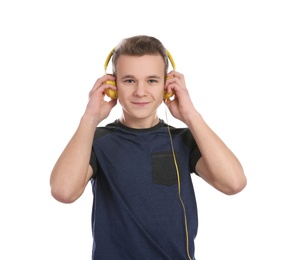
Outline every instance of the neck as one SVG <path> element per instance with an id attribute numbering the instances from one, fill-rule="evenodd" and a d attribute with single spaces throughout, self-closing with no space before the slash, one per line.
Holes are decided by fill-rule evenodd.
<path id="1" fill-rule="evenodd" d="M 158 124 L 159 123 L 159 119 L 157 115 L 153 116 L 155 117 L 147 118 L 136 118 L 135 120 L 128 118 L 123 115 L 122 115 L 120 119 L 120 122 L 124 125 L 131 128 L 139 129 L 150 128 Z"/>

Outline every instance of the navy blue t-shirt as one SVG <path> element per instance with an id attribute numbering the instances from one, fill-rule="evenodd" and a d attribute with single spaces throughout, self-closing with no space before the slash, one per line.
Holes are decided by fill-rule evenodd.
<path id="1" fill-rule="evenodd" d="M 156 125 L 147 129 L 133 129 L 125 126 L 117 120 L 115 122 L 104 127 L 97 127 L 93 143 L 93 147 L 90 164 L 95 172 L 91 180 L 93 192 L 92 228 L 93 234 L 93 247 L 92 260 L 122 259 L 133 260 L 175 260 L 188 259 L 186 249 L 186 234 L 184 224 L 184 216 L 183 209 L 178 196 L 178 180 L 167 126 L 162 120 Z M 195 172 L 195 166 L 201 155 L 193 136 L 188 128 L 170 128 L 177 164 L 179 169 L 181 194 L 186 210 L 189 240 L 189 255 L 194 258 L 194 240 L 197 233 L 198 221 L 196 200 L 190 173 Z"/>

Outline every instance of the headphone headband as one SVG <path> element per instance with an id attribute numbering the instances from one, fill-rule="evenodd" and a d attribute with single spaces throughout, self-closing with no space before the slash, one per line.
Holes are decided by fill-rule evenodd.
<path id="1" fill-rule="evenodd" d="M 113 48 L 108 55 L 106 59 L 104 65 L 104 69 L 106 75 L 106 73 L 107 67 L 112 56 L 114 54 L 115 48 Z M 169 60 L 174 70 L 176 70 L 176 67 L 175 62 L 172 56 L 168 50 L 166 48 L 166 52 Z"/>

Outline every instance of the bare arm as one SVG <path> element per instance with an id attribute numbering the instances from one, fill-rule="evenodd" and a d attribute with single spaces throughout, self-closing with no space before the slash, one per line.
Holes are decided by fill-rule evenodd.
<path id="1" fill-rule="evenodd" d="M 91 166 L 89 165 L 93 139 L 96 127 L 100 122 L 108 116 L 111 110 L 116 104 L 117 100 L 112 100 L 108 102 L 104 100 L 104 92 L 106 88 L 110 87 L 115 90 L 115 87 L 103 84 L 106 80 L 114 80 L 114 77 L 107 75 L 97 80 L 89 95 L 89 100 L 85 112 L 80 121 L 78 128 L 60 156 L 52 170 L 50 178 L 51 192 L 53 197 L 57 200 L 64 203 L 69 203 L 73 202 L 80 197 L 84 190 L 93 173 Z"/>
<path id="2" fill-rule="evenodd" d="M 75 201 L 83 192 L 92 174 L 92 170 L 89 164 L 93 138 L 96 127 L 92 119 L 85 116 L 83 116 L 75 133 L 67 145 L 57 161 L 52 171 L 50 181 L 52 196 L 60 202 L 69 203 Z"/>
<path id="3" fill-rule="evenodd" d="M 202 155 L 197 164 L 195 170 L 201 177 L 215 188 L 224 193 L 230 195 L 240 192 L 246 185 L 246 178 L 244 174 L 243 169 L 238 159 L 219 137 L 215 134 L 205 122 L 199 113 L 195 112 L 187 124 L 196 140 Z"/>
<path id="4" fill-rule="evenodd" d="M 192 133 L 197 143 L 202 155 L 197 164 L 195 170 L 202 178 L 219 191 L 229 195 L 235 194 L 241 191 L 246 185 L 247 180 L 244 174 L 242 166 L 237 158 L 233 153 L 226 145 L 213 131 L 206 123 L 202 117 L 194 107 L 185 84 L 184 76 L 175 71 L 169 73 L 172 78 L 167 81 L 166 88 L 170 90 L 172 88 L 175 92 L 175 100 L 166 100 L 166 104 L 173 116 L 177 118 L 186 124 Z"/>

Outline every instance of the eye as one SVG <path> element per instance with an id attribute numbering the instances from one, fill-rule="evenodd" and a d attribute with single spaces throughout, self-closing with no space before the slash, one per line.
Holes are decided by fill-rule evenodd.
<path id="1" fill-rule="evenodd" d="M 126 83 L 134 83 L 134 80 L 132 79 L 127 79 L 123 81 Z"/>
<path id="2" fill-rule="evenodd" d="M 154 83 L 157 83 L 159 81 L 155 79 L 151 79 L 147 81 L 152 84 Z"/>

